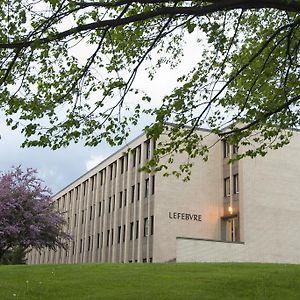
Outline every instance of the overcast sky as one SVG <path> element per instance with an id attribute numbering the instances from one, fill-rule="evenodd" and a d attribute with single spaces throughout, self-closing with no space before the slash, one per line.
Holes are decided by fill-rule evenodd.
<path id="1" fill-rule="evenodd" d="M 95 166 L 119 148 L 112 148 L 103 142 L 103 143 L 94 148 L 88 147 L 84 147 L 83 143 L 75 144 L 69 146 L 55 151 L 45 148 L 19 148 L 24 138 L 16 131 L 12 131 L 6 127 L 3 116 L 0 119 L 0 171 L 7 171 L 13 166 L 21 165 L 24 168 L 36 168 L 40 177 L 44 180 L 47 186 L 51 188 L 54 194 Z M 176 84 L 177 77 L 191 68 L 198 59 L 201 54 L 200 48 L 196 49 L 195 36 L 188 36 L 187 41 L 186 54 L 179 69 L 175 69 L 172 73 L 167 66 L 161 69 L 153 82 L 150 82 L 146 75 L 142 72 L 138 73 L 135 83 L 136 87 L 142 88 L 148 92 L 155 101 L 156 106 L 165 94 L 169 92 Z M 127 142 L 133 139 L 141 133 L 143 128 L 151 120 L 143 118 L 138 126 L 132 129 L 132 133 Z"/>

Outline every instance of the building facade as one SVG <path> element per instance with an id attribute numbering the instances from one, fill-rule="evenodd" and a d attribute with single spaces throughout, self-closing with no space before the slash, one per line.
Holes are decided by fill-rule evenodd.
<path id="1" fill-rule="evenodd" d="M 60 249 L 53 251 L 45 249 L 40 252 L 31 251 L 28 257 L 28 263 L 74 263 L 97 262 L 186 262 L 191 261 L 214 262 L 275 262 L 300 263 L 300 157 L 300 134 L 295 133 L 290 144 L 284 148 L 270 152 L 265 158 L 245 159 L 229 164 L 229 160 L 239 151 L 237 147 L 230 146 L 225 142 L 219 142 L 210 150 L 208 162 L 195 158 L 190 182 L 184 182 L 174 176 L 164 177 L 162 173 L 150 174 L 138 171 L 140 167 L 151 157 L 156 143 L 142 135 L 129 144 L 130 152 L 125 148 L 114 154 L 61 191 L 54 198 L 57 209 L 64 213 L 68 226 L 68 230 L 73 237 L 68 251 Z M 177 169 L 186 159 L 184 155 L 178 154 L 171 168 Z M 213 144 L 219 139 L 210 133 L 207 137 L 207 144 Z"/>

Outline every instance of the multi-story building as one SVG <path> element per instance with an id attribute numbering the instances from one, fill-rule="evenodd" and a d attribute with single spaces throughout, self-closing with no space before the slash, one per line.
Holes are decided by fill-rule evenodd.
<path id="1" fill-rule="evenodd" d="M 151 157 L 155 144 L 153 140 L 146 139 L 145 135 L 141 135 L 124 148 L 111 156 L 58 193 L 54 198 L 57 209 L 65 214 L 69 231 L 74 238 L 68 250 L 51 251 L 47 249 L 40 252 L 32 251 L 28 256 L 28 263 L 70 263 L 93 262 L 134 262 L 207 261 L 274 262 L 300 263 L 300 135 L 296 131 L 290 144 L 282 149 L 270 151 L 266 157 L 248 158 L 229 164 L 229 160 L 239 150 L 223 141 L 218 142 L 210 151 L 207 163 L 198 158 L 193 161 L 191 181 L 185 182 L 174 176 L 164 177 L 162 173 L 150 174 L 139 172 L 139 168 Z M 187 158 L 179 153 L 172 166 L 175 170 Z M 217 136 L 210 133 L 207 137 L 207 143 L 212 144 L 218 140 Z"/>

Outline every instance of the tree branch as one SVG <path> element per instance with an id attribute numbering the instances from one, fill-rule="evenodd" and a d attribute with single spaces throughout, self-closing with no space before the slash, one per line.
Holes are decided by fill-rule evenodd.
<path id="1" fill-rule="evenodd" d="M 52 36 L 49 36 L 44 38 L 27 41 L 22 41 L 10 43 L 0 43 L 0 49 L 12 49 L 16 48 L 18 49 L 30 47 L 36 43 L 39 44 L 43 44 L 61 40 L 71 35 L 81 32 L 107 27 L 114 28 L 118 26 L 122 26 L 136 22 L 143 21 L 157 17 L 170 16 L 168 17 L 183 16 L 203 16 L 212 13 L 240 9 L 256 9 L 271 8 L 293 12 L 300 12 L 300 1 L 266 0 L 262 1 L 240 0 L 225 0 L 223 1 L 216 1 L 209 5 L 204 6 L 182 7 L 161 7 L 148 12 L 138 14 L 131 16 L 118 19 L 101 20 L 87 24 L 77 26 L 65 31 L 60 32 Z"/>

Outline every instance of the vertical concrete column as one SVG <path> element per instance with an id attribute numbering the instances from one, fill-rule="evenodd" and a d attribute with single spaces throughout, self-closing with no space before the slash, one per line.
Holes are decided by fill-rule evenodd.
<path id="1" fill-rule="evenodd" d="M 129 151 L 127 156 L 127 160 L 128 166 L 126 177 L 127 177 L 126 188 L 127 189 L 126 196 L 127 201 L 125 217 L 125 229 L 126 227 L 125 234 L 124 253 L 124 262 L 126 263 L 128 262 L 129 252 L 129 229 L 130 231 L 129 224 L 129 218 L 130 214 L 129 209 L 131 199 L 129 197 L 131 190 L 131 185 L 132 165 L 132 155 L 131 151 Z"/>
<path id="2" fill-rule="evenodd" d="M 119 189 L 120 181 L 120 161 L 121 160 L 117 159 L 115 165 L 114 163 L 114 168 L 116 168 L 116 176 L 114 179 L 114 191 L 113 195 L 114 197 L 113 202 L 114 200 L 113 222 L 113 226 L 114 233 L 112 245 L 112 262 L 117 262 L 117 256 L 116 258 L 117 252 L 117 246 L 118 224 L 118 199 L 120 188 Z"/>
<path id="3" fill-rule="evenodd" d="M 81 183 L 79 187 L 80 189 L 78 193 L 77 203 L 78 201 L 77 219 L 76 244 L 75 243 L 76 249 L 75 254 L 76 252 L 76 257 L 75 262 L 78 263 L 82 262 L 81 257 L 82 257 L 82 253 L 80 253 L 80 248 L 81 244 L 80 239 L 81 241 L 83 231 L 82 216 L 82 210 L 84 210 L 84 204 L 83 187 L 83 183 Z"/>
<path id="4" fill-rule="evenodd" d="M 137 254 L 137 258 L 138 262 L 142 262 L 142 257 L 143 247 L 142 243 L 143 239 L 143 224 L 144 216 L 143 211 L 145 200 L 145 192 L 144 194 L 145 188 L 145 173 L 143 172 L 139 172 L 138 177 L 139 177 L 140 185 L 140 200 L 138 204 L 138 212 L 139 226 L 140 227 L 135 230 L 138 230 L 138 234 L 137 247 L 138 245 Z M 145 156 L 145 145 L 144 140 L 141 144 L 141 167 L 142 165 L 143 167 L 146 162 Z"/>
<path id="5" fill-rule="evenodd" d="M 100 176 L 98 171 L 95 175 L 94 183 L 93 208 L 94 209 L 93 214 L 93 226 L 92 230 L 93 236 L 93 241 L 92 258 L 91 260 L 94 264 L 97 260 L 97 241 L 99 226 L 99 201 L 101 200 L 100 193 Z"/>
<path id="6" fill-rule="evenodd" d="M 103 237 L 102 246 L 101 257 L 101 261 L 105 262 L 106 260 L 107 254 L 106 256 L 107 249 L 106 245 L 107 233 L 107 225 L 108 207 L 108 191 L 110 182 L 109 181 L 109 170 L 108 165 L 105 169 L 105 181 L 103 185 L 104 191 L 103 199 L 105 200 L 105 204 L 103 208 Z"/>

